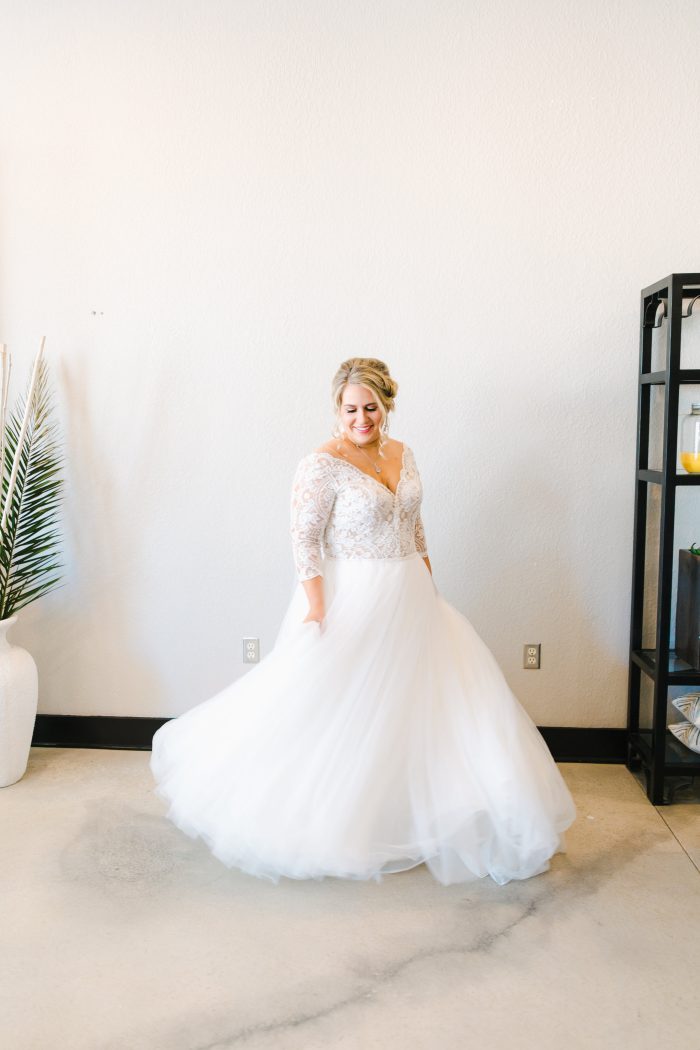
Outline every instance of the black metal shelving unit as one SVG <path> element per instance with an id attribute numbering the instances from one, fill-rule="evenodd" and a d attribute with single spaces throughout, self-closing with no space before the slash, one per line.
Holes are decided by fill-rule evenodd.
<path id="1" fill-rule="evenodd" d="M 676 489 L 680 486 L 700 484 L 700 475 L 681 473 L 677 468 L 678 448 L 679 389 L 682 384 L 700 384 L 700 369 L 681 369 L 682 321 L 692 313 L 696 298 L 700 299 L 700 273 L 670 275 L 641 291 L 635 503 L 627 732 L 627 768 L 645 771 L 647 796 L 655 806 L 673 803 L 675 791 L 690 778 L 700 774 L 700 755 L 686 748 L 668 729 L 669 689 L 675 686 L 700 686 L 700 672 L 678 657 L 670 645 Z M 642 648 L 643 630 L 648 491 L 649 484 L 661 486 L 655 648 Z M 664 386 L 663 457 L 661 470 L 649 469 L 651 391 L 654 386 Z M 651 727 L 640 727 L 641 675 L 647 675 L 653 684 Z M 652 371 L 652 330 L 665 326 L 665 370 Z M 682 778 L 682 782 L 669 783 L 669 778 Z"/>

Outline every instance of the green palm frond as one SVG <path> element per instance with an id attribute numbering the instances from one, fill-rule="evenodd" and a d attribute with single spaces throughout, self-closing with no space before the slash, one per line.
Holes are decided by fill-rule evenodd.
<path id="1" fill-rule="evenodd" d="M 46 361 L 42 358 L 39 363 L 36 385 L 27 427 L 22 444 L 11 504 L 4 525 L 0 522 L 0 619 L 4 619 L 55 587 L 62 575 L 55 573 L 63 564 L 56 560 L 60 539 L 57 522 L 62 497 L 61 456 L 59 451 L 57 427 L 50 419 L 52 405 L 50 396 Z M 20 436 L 27 398 L 20 397 L 18 406 L 5 424 L 4 469 L 2 473 L 3 508 L 6 501 L 10 474 Z"/>

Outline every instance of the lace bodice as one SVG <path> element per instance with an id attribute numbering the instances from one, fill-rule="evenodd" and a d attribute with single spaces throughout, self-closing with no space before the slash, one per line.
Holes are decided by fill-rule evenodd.
<path id="1" fill-rule="evenodd" d="M 422 485 L 412 450 L 404 443 L 401 470 L 396 493 L 358 467 L 328 452 L 311 452 L 300 460 L 294 476 L 291 499 L 291 534 L 296 573 L 300 581 L 323 574 L 323 557 L 356 558 L 388 558 L 405 556 L 414 552 L 427 556 L 426 538 L 420 512 Z"/>

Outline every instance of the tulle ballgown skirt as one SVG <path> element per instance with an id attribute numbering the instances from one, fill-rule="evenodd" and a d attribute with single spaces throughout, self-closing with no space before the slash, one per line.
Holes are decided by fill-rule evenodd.
<path id="1" fill-rule="evenodd" d="M 163 725 L 153 736 L 151 763 L 156 793 L 168 802 L 167 817 L 191 838 L 200 837 L 223 864 L 265 879 L 338 877 L 375 880 L 424 862 L 440 884 L 467 882 L 489 875 L 498 885 L 546 872 L 552 854 L 566 851 L 564 832 L 577 816 L 573 799 L 539 731 L 511 691 L 493 655 L 467 619 L 442 597 L 420 555 L 391 559 L 325 559 L 324 566 L 325 618 L 322 625 L 303 621 L 309 607 L 302 584 L 296 584 L 272 650 L 249 671 L 209 699 Z"/>

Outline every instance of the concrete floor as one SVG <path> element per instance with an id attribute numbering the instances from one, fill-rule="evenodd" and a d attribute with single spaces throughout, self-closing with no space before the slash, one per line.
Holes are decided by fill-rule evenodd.
<path id="1" fill-rule="evenodd" d="M 340 880 L 263 882 L 224 867 L 199 840 L 190 840 L 164 819 L 165 804 L 154 793 L 146 752 L 33 748 L 25 778 L 0 792 L 0 1042 L 4 1050 L 375 1050 L 609 1048 L 692 1050 L 700 1045 L 700 809 L 698 792 L 658 809 L 649 804 L 638 777 L 619 765 L 560 764 L 580 812 L 567 834 L 567 853 L 554 856 L 550 872 L 501 887 L 488 880 L 443 888 L 422 865 L 374 884 Z"/>

